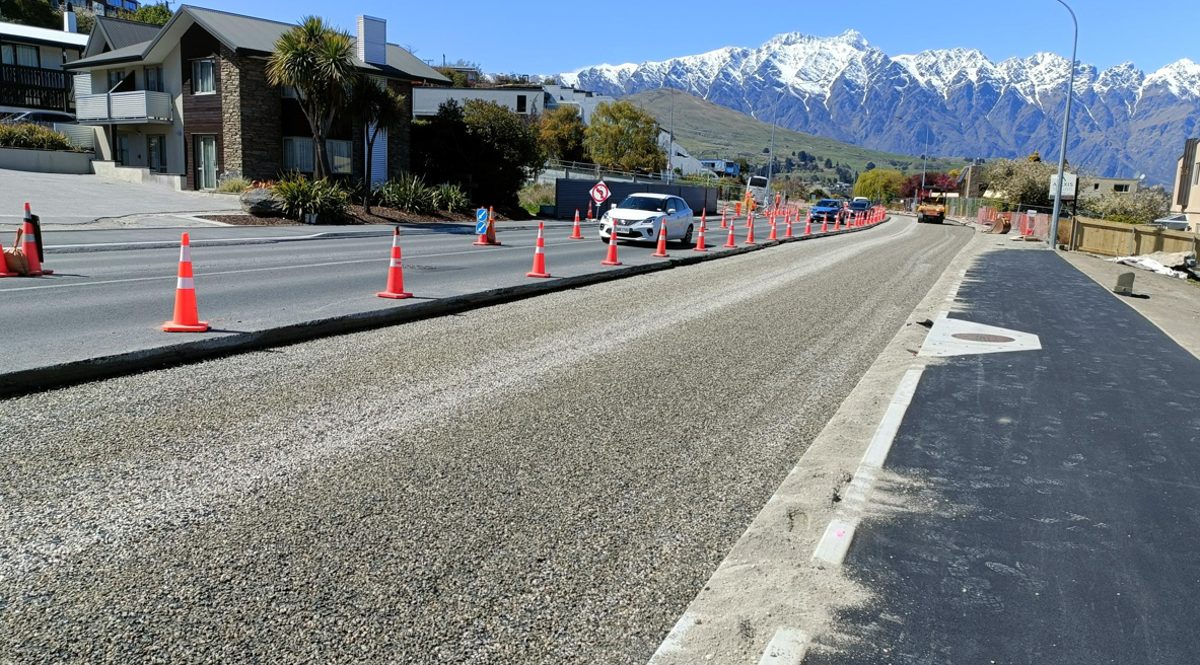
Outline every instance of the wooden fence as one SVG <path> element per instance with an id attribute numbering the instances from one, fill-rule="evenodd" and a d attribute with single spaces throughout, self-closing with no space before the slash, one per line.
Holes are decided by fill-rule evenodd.
<path id="1" fill-rule="evenodd" d="M 1167 230 L 1147 225 L 1134 225 L 1079 217 L 1074 221 L 1065 217 L 1060 219 L 1058 234 L 1058 243 L 1067 245 L 1070 249 L 1103 256 L 1124 256 L 1148 254 L 1159 251 L 1168 252 L 1179 252 L 1196 251 L 1200 246 L 1200 236 L 1194 233 Z"/>

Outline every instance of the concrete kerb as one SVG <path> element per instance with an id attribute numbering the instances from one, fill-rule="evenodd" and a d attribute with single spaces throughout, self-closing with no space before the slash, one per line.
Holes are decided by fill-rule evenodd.
<path id="1" fill-rule="evenodd" d="M 457 314 L 477 309 L 514 302 L 538 296 L 680 267 L 761 250 L 785 243 L 843 234 L 873 228 L 869 226 L 839 232 L 774 241 L 708 253 L 697 253 L 650 264 L 623 267 L 566 278 L 557 278 L 521 285 L 409 304 L 399 307 L 315 320 L 258 331 L 236 333 L 223 337 L 203 339 L 150 349 L 31 369 L 0 375 L 0 399 L 44 390 L 207 360 L 258 350 L 294 344 L 330 336 L 346 334 Z"/>

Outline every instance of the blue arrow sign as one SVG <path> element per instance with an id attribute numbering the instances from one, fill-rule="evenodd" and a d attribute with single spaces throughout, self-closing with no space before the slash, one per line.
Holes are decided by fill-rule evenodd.
<path id="1" fill-rule="evenodd" d="M 476 234 L 481 235 L 485 234 L 487 232 L 488 222 L 488 210 L 483 208 L 479 208 L 476 213 L 477 224 L 476 225 Z"/>

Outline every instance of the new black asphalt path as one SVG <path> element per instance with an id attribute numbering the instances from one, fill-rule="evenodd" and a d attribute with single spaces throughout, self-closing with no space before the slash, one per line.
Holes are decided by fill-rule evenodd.
<path id="1" fill-rule="evenodd" d="M 285 242 L 205 246 L 203 241 L 311 234 L 309 227 L 203 229 L 189 232 L 198 240 L 192 251 L 200 318 L 209 321 L 214 330 L 204 334 L 167 334 L 159 328 L 172 314 L 179 251 L 176 245 L 160 245 L 164 238 L 179 238 L 180 230 L 129 232 L 72 231 L 47 234 L 47 266 L 57 271 L 53 277 L 0 279 L 0 313 L 8 355 L 3 372 L 13 372 L 165 347 L 187 340 L 205 339 L 348 315 L 409 306 L 421 302 L 539 281 L 525 276 L 532 266 L 536 224 L 522 223 L 516 228 L 499 230 L 500 247 L 473 246 L 474 235 L 463 225 L 401 230 L 405 288 L 417 296 L 409 300 L 391 300 L 375 297 L 386 285 L 391 243 L 390 228 L 341 227 L 348 237 Z M 554 223 L 546 228 L 546 263 L 553 278 L 571 277 L 612 270 L 600 264 L 608 250 L 598 237 L 596 224 L 584 225 L 585 240 L 569 240 L 570 224 Z M 665 260 L 652 257 L 654 245 L 619 243 L 619 260 L 626 266 L 648 265 Z M 85 244 L 108 244 L 114 241 L 138 243 L 123 251 L 56 251 L 52 248 Z M 716 253 L 727 238 L 716 220 L 711 220 L 705 243 Z M 692 247 L 670 242 L 668 251 L 674 257 L 694 255 Z M 756 226 L 756 240 L 767 239 L 770 228 L 760 219 Z M 745 226 L 737 226 L 738 246 L 745 244 Z"/>
<path id="2" fill-rule="evenodd" d="M 968 307 L 952 317 L 1038 334 L 1042 351 L 958 357 L 926 370 L 884 467 L 899 477 L 875 487 L 891 515 L 865 519 L 846 560 L 846 572 L 875 598 L 869 605 L 839 611 L 838 634 L 819 640 L 838 652 L 811 648 L 805 664 L 1120 663 L 1196 663 L 1200 637 L 1196 629 L 1200 565 L 1200 362 L 1140 315 L 1051 252 L 1010 250 L 988 254 L 970 271 L 957 299 Z"/>

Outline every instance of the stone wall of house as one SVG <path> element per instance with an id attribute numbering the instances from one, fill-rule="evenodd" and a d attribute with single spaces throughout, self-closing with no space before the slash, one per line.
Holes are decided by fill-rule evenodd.
<path id="1" fill-rule="evenodd" d="M 266 73 L 266 59 L 238 55 L 222 45 L 220 53 L 220 67 L 223 86 L 222 103 L 222 134 L 225 156 L 225 171 L 235 171 L 252 180 L 271 180 L 277 178 L 283 167 L 281 112 L 281 96 L 278 88 L 268 83 Z"/>

